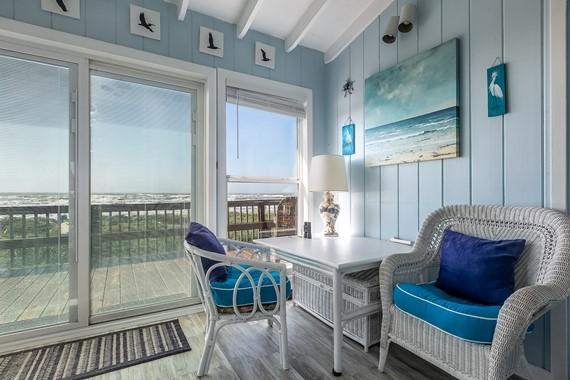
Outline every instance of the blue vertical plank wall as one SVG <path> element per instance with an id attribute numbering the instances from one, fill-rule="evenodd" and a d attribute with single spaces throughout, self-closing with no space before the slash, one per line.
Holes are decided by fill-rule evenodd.
<path id="1" fill-rule="evenodd" d="M 325 73 L 330 88 L 326 98 L 328 119 L 327 124 L 331 153 L 339 152 L 338 139 L 340 128 L 346 117 L 346 102 L 340 89 L 349 72 L 356 79 L 352 107 L 352 115 L 362 115 L 364 78 L 453 38 L 459 38 L 460 113 L 460 158 L 368 168 L 363 167 L 361 144 L 357 144 L 357 154 L 350 159 L 347 171 L 351 176 L 350 193 L 341 198 L 342 213 L 350 214 L 350 231 L 361 231 L 367 236 L 384 238 L 397 237 L 414 240 L 422 222 L 428 214 L 442 205 L 459 204 L 485 204 L 539 206 L 544 205 L 543 186 L 543 70 L 542 63 L 543 41 L 543 2 L 535 0 L 395 0 L 337 59 L 326 65 Z M 507 64 L 509 111 L 504 117 L 487 117 L 487 98 L 486 69 L 499 59 Z M 404 4 L 410 2 L 418 5 L 415 28 L 409 34 L 399 34 L 395 43 L 389 46 L 380 40 L 390 16 L 396 15 Z M 548 368 L 549 358 L 549 325 L 543 320 L 536 323 L 536 332 L 527 336 L 527 355 L 532 364 Z M 357 122 L 357 136 L 363 135 L 365 124 Z M 363 169 L 363 180 L 353 178 L 358 167 Z M 363 65 L 356 72 L 354 64 Z"/>

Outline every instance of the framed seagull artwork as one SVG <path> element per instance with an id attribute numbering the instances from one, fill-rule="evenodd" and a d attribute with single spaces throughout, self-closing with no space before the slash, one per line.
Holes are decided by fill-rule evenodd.
<path id="1" fill-rule="evenodd" d="M 53 13 L 70 17 L 80 19 L 80 0 L 41 0 L 41 6 L 42 10 Z"/>
<path id="2" fill-rule="evenodd" d="M 157 40 L 160 40 L 160 13 L 146 8 L 144 8 L 131 4 L 130 7 L 130 32 L 133 34 Z"/>
<path id="3" fill-rule="evenodd" d="M 271 69 L 275 69 L 275 49 L 273 46 L 265 44 L 260 42 L 256 42 L 255 47 L 255 64 L 266 67 Z"/>
<path id="4" fill-rule="evenodd" d="M 224 33 L 205 27 L 201 26 L 199 36 L 199 52 L 212 55 L 222 58 L 224 53 Z"/>

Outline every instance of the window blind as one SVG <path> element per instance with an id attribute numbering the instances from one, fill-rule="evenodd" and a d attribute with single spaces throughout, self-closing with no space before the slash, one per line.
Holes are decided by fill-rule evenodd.
<path id="1" fill-rule="evenodd" d="M 280 113 L 298 117 L 301 118 L 305 118 L 305 109 L 304 105 L 295 100 L 287 98 L 267 94 L 228 86 L 226 90 L 226 101 L 230 103 L 262 109 L 268 111 Z"/>

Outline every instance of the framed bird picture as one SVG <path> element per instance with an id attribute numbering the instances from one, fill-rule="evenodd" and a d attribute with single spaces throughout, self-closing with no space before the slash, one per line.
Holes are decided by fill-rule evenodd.
<path id="1" fill-rule="evenodd" d="M 153 39 L 160 40 L 161 36 L 160 23 L 160 13 L 149 9 L 140 7 L 136 5 L 130 4 L 130 32 L 135 35 Z"/>
<path id="2" fill-rule="evenodd" d="M 53 13 L 70 17 L 77 19 L 80 19 L 80 0 L 41 0 L 41 6 L 42 10 Z"/>
<path id="3" fill-rule="evenodd" d="M 224 53 L 224 33 L 205 27 L 201 26 L 199 36 L 199 52 L 212 55 L 222 58 Z"/>
<path id="4" fill-rule="evenodd" d="M 275 49 L 273 46 L 265 44 L 261 42 L 256 42 L 255 47 L 255 64 L 272 69 L 275 69 Z"/>
<path id="5" fill-rule="evenodd" d="M 503 115 L 507 112 L 507 107 L 506 68 L 505 64 L 502 63 L 487 69 L 487 87 L 488 109 L 488 116 L 491 117 Z"/>

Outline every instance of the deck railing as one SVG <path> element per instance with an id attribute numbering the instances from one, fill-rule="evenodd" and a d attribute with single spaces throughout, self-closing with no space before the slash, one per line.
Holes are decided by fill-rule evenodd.
<path id="1" fill-rule="evenodd" d="M 103 204 L 91 205 L 91 263 L 93 267 L 116 265 L 128 262 L 162 260 L 180 256 L 183 251 L 183 238 L 190 220 L 190 202 L 158 203 Z M 0 275 L 4 275 L 29 270 L 59 270 L 68 265 L 69 259 L 68 247 L 70 236 L 69 231 L 70 219 L 68 206 L 39 206 L 0 207 Z M 249 241 L 259 237 L 290 235 L 296 233 L 296 198 L 281 199 L 241 200 L 228 202 L 228 234 L 230 238 Z"/>

